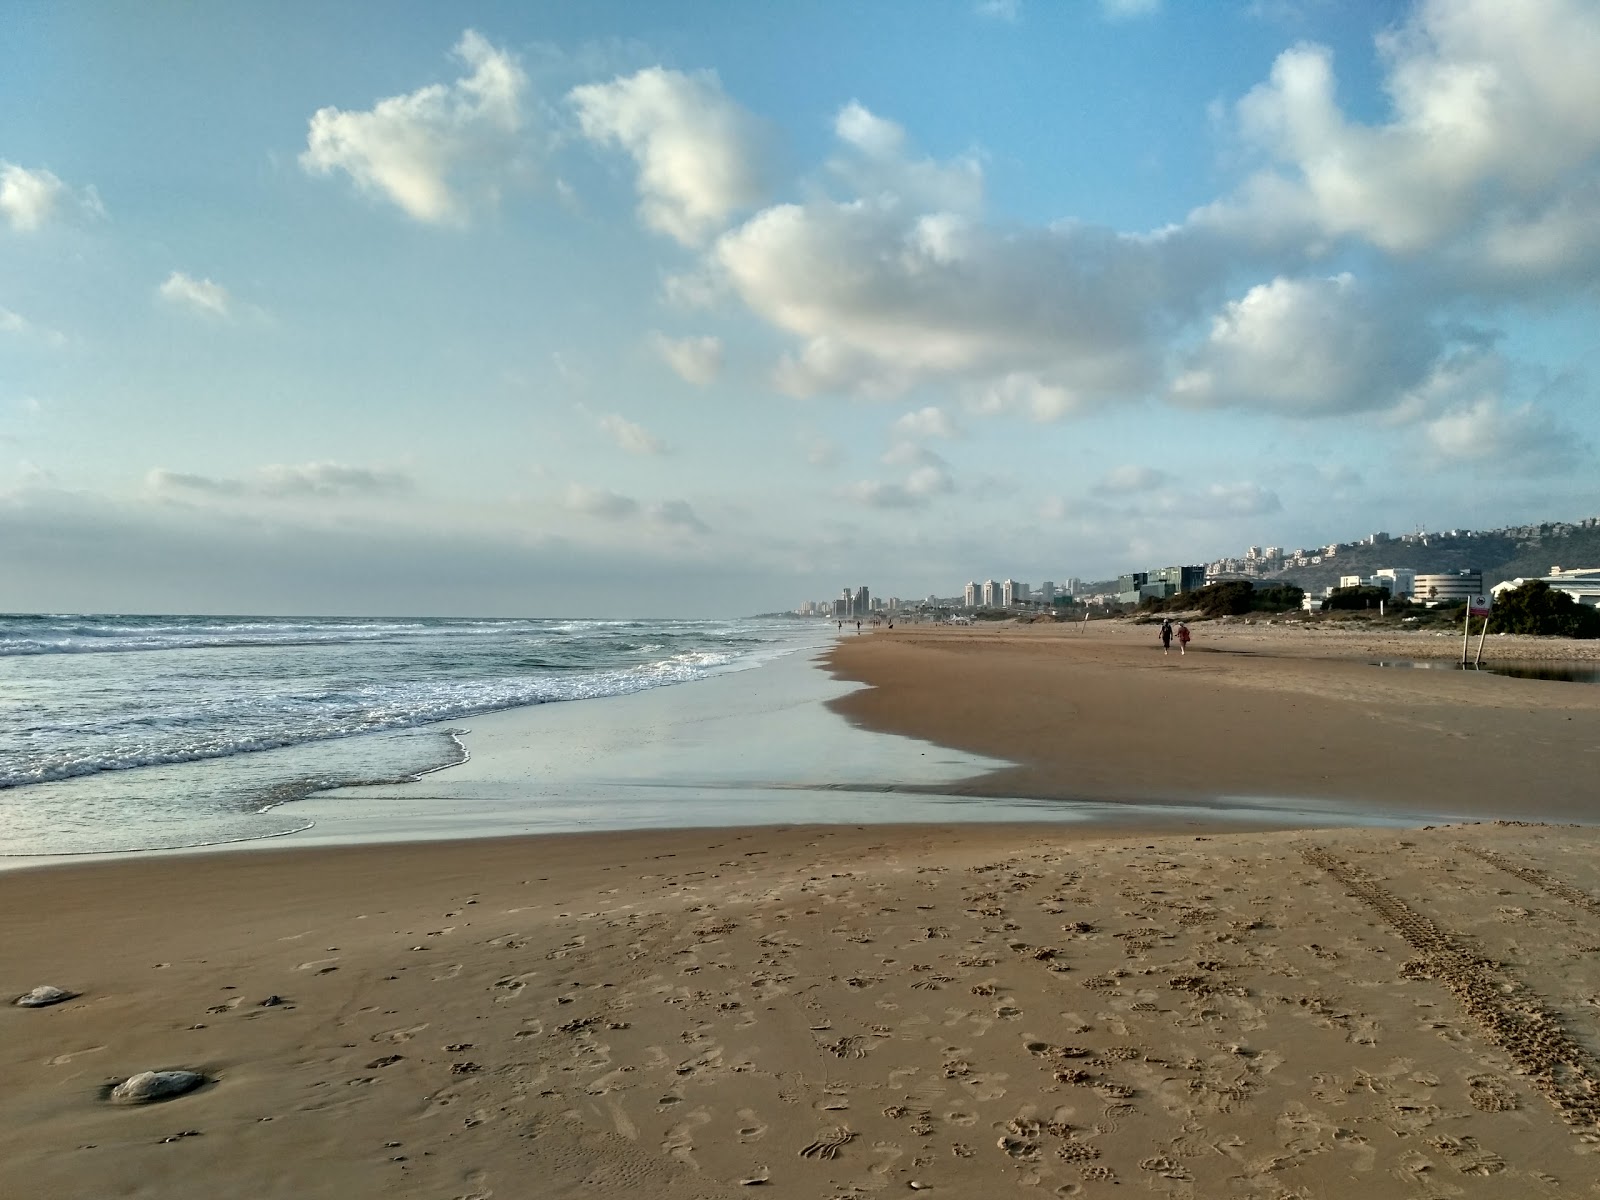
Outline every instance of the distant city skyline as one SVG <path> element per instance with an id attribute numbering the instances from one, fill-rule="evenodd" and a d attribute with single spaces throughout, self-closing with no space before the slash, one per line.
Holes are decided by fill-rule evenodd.
<path id="1" fill-rule="evenodd" d="M 1594 507 L 1600 437 L 1600 7 L 1590 0 L 1415 0 L 1393 3 L 909 0 L 706 6 L 686 0 L 359 5 L 11 0 L 0 84 L 0 611 L 715 616 L 770 610 L 866 579 L 943 590 L 987 565 L 1033 582 L 1213 558 L 1251 543 L 1311 547 L 1326 529 L 1513 522 Z"/>

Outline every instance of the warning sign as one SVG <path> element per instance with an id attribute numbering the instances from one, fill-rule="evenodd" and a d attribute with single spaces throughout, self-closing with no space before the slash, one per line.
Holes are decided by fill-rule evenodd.
<path id="1" fill-rule="evenodd" d="M 1492 605 L 1492 596 L 1486 594 L 1469 596 L 1468 609 L 1471 616 L 1486 616 L 1491 613 Z"/>

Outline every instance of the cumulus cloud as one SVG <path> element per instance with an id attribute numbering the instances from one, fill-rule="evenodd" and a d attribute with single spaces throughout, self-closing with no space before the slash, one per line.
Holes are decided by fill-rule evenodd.
<path id="1" fill-rule="evenodd" d="M 183 272 L 174 270 L 158 288 L 157 293 L 161 299 L 174 305 L 214 316 L 225 317 L 230 316 L 230 297 L 226 288 L 207 278 L 197 279 Z"/>
<path id="2" fill-rule="evenodd" d="M 1276 279 L 1250 289 L 1242 299 L 1230 303 L 1214 320 L 1209 335 L 1171 385 L 1171 396 L 1180 405 L 1203 408 L 1230 406 L 1258 408 L 1293 416 L 1317 416 L 1389 407 L 1425 376 L 1440 342 L 1409 306 L 1382 304 L 1347 274 L 1321 279 Z"/>
<path id="3" fill-rule="evenodd" d="M 1127 393 L 1149 383 L 1154 375 L 1152 335 L 1174 308 L 1192 303 L 1194 284 L 1169 241 L 1121 237 L 1109 231 L 1080 225 L 1005 233 L 966 223 L 955 237 L 952 222 L 916 212 L 887 197 L 839 203 L 824 201 L 769 208 L 718 241 L 716 254 L 738 296 L 760 317 L 803 340 L 801 351 L 784 362 L 778 382 L 797 395 L 842 388 L 896 390 L 922 378 L 1031 378 L 1044 387 L 1077 393 Z"/>
<path id="4" fill-rule="evenodd" d="M 1509 368 L 1496 352 L 1461 352 L 1442 361 L 1410 398 L 1409 415 L 1419 421 L 1426 463 L 1435 468 L 1469 467 L 1476 472 L 1516 475 L 1538 475 L 1572 468 L 1589 452 L 1572 433 L 1548 412 L 1531 402 L 1515 403 L 1507 399 Z"/>
<path id="5" fill-rule="evenodd" d="M 959 431 L 954 422 L 944 410 L 937 406 L 927 406 L 905 414 L 892 423 L 891 431 L 896 437 L 910 439 L 938 438 L 949 439 L 959 436 Z"/>
<path id="6" fill-rule="evenodd" d="M 362 190 L 389 200 L 414 220 L 430 223 L 464 223 L 474 201 L 497 197 L 503 176 L 521 151 L 527 78 L 517 58 L 469 28 L 452 51 L 470 72 L 450 84 L 433 84 L 408 93 L 379 100 L 369 111 L 345 111 L 331 106 L 320 109 L 310 119 L 307 148 L 299 157 L 303 169 L 316 175 L 342 171 Z"/>
<path id="7" fill-rule="evenodd" d="M 1562 428 L 1547 414 L 1534 408 L 1531 402 L 1512 407 L 1492 398 L 1484 398 L 1465 409 L 1440 415 L 1424 427 L 1429 446 L 1445 464 L 1465 464 L 1522 473 L 1537 473 L 1571 465 L 1575 457 L 1570 433 Z"/>
<path id="8" fill-rule="evenodd" d="M 562 499 L 562 505 L 570 511 L 610 520 L 619 520 L 639 513 L 640 506 L 637 500 L 608 489 L 592 487 L 574 482 L 569 485 Z"/>
<path id="9" fill-rule="evenodd" d="M 911 468 L 900 482 L 865 480 L 849 484 L 839 492 L 844 499 L 870 507 L 892 509 L 923 508 L 936 497 L 954 492 L 957 486 L 948 464 L 939 456 L 923 447 L 907 442 L 894 444 L 884 455 L 883 460 L 886 464 Z"/>
<path id="10" fill-rule="evenodd" d="M 922 224 L 921 236 L 931 254 L 954 257 L 960 249 L 964 225 L 956 214 L 976 214 L 983 201 L 983 174 L 980 162 L 974 156 L 963 156 L 945 164 L 928 157 L 913 157 L 909 150 L 909 139 L 900 124 L 875 114 L 856 101 L 851 101 L 836 114 L 834 130 L 841 150 L 829 163 L 830 171 L 859 196 L 888 196 L 934 215 Z"/>
<path id="11" fill-rule="evenodd" d="M 608 414 L 600 418 L 599 425 L 615 442 L 620 448 L 629 453 L 639 455 L 659 455 L 665 453 L 666 447 L 664 441 L 640 425 L 630 421 L 618 414 Z"/>
<path id="12" fill-rule="evenodd" d="M 66 345 L 69 339 L 61 332 L 38 325 L 10 309 L 0 307 L 0 334 L 7 334 L 26 342 L 42 345 L 57 349 Z"/>
<path id="13" fill-rule="evenodd" d="M 375 496 L 407 491 L 414 485 L 410 474 L 397 470 L 321 461 L 302 464 L 268 464 L 242 478 L 216 477 L 156 468 L 147 473 L 145 482 L 147 491 L 159 498 L 181 498 L 187 495 L 240 496 L 271 498 L 321 498 Z"/>
<path id="14" fill-rule="evenodd" d="M 76 193 L 51 171 L 43 168 L 31 169 L 0 159 L 0 213 L 13 230 L 19 232 L 34 232 L 64 212 L 75 210 L 82 215 L 101 216 L 104 210 L 97 192 L 90 186 Z"/>
<path id="15" fill-rule="evenodd" d="M 1463 261 L 1483 259 L 1483 267 L 1559 268 L 1575 249 L 1593 252 L 1600 125 L 1600 9 L 1585 0 L 1555 0 L 1509 7 L 1494 0 L 1423 0 L 1407 23 L 1379 37 L 1392 113 L 1388 121 L 1371 125 L 1350 118 L 1338 104 L 1332 54 L 1324 46 L 1300 45 L 1279 56 L 1268 79 L 1238 103 L 1237 113 L 1243 134 L 1273 160 L 1235 195 L 1196 214 L 1240 235 L 1358 237 L 1394 254 L 1416 255 L 1456 238 Z"/>
<path id="16" fill-rule="evenodd" d="M 687 73 L 655 67 L 606 83 L 580 86 L 569 93 L 583 134 L 595 143 L 622 147 L 636 162 L 640 215 L 645 225 L 686 245 L 698 245 L 725 226 L 732 213 L 758 204 L 766 193 L 761 164 L 762 129 L 757 121 L 726 96 L 714 72 Z"/>
<path id="17" fill-rule="evenodd" d="M 657 352 L 673 371 L 687 382 L 703 387 L 715 381 L 723 364 L 723 343 L 715 336 L 704 336 L 673 339 L 656 332 L 651 339 Z"/>

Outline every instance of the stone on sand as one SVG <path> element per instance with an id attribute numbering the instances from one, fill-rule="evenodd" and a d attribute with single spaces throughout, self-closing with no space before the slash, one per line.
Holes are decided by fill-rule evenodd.
<path id="1" fill-rule="evenodd" d="M 113 1102 L 124 1104 L 146 1104 L 188 1093 L 208 1081 L 203 1074 L 182 1069 L 143 1072 L 133 1075 L 113 1088 L 110 1097 Z"/>
<path id="2" fill-rule="evenodd" d="M 41 985 L 16 998 L 14 1002 L 16 1006 L 35 1008 L 50 1006 L 74 998 L 77 993 L 49 985 Z"/>

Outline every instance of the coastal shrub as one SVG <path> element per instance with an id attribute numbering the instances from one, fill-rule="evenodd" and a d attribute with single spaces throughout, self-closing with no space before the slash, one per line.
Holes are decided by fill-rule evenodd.
<path id="1" fill-rule="evenodd" d="M 1565 592 L 1559 591 L 1540 579 L 1530 579 L 1519 587 L 1500 594 L 1495 599 L 1490 623 L 1496 631 L 1540 635 L 1556 635 L 1580 638 L 1600 638 L 1600 611 L 1581 605 Z"/>
<path id="2" fill-rule="evenodd" d="M 1365 586 L 1354 587 L 1336 588 L 1323 602 L 1323 611 L 1331 611 L 1357 609 L 1377 609 L 1381 601 L 1387 601 L 1390 596 L 1389 588 Z"/>

